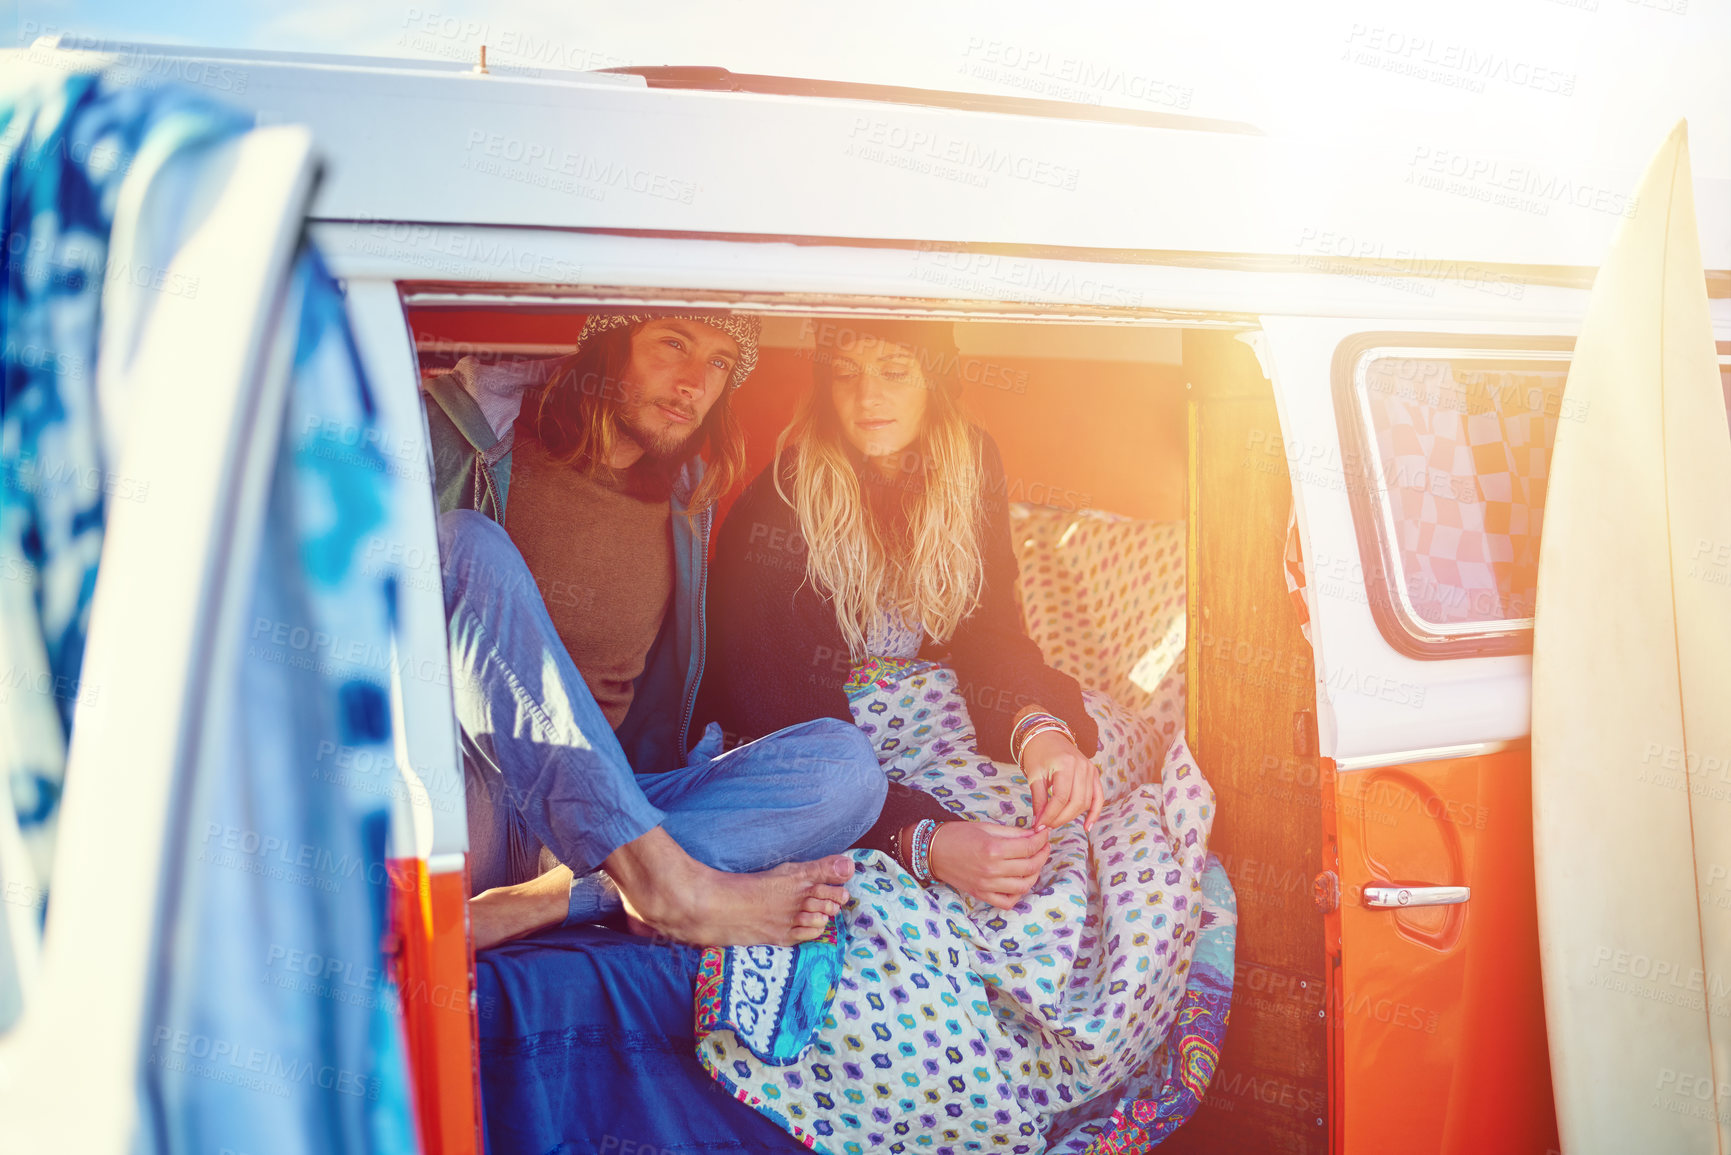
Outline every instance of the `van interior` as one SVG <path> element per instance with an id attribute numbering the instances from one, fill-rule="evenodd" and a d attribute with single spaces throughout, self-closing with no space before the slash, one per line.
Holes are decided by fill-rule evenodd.
<path id="1" fill-rule="evenodd" d="M 1180 726 L 1218 799 L 1211 844 L 1235 887 L 1239 917 L 1230 1025 L 1207 1099 L 1168 1144 L 1176 1149 L 1320 1153 L 1329 1141 L 1327 992 L 1339 945 L 1324 943 L 1326 896 L 1312 893 L 1332 828 L 1318 780 L 1314 681 L 1302 610 L 1286 579 L 1291 494 L 1273 393 L 1240 323 L 1222 326 L 1081 323 L 1059 319 L 974 319 L 955 317 L 966 407 L 1002 449 L 1010 489 L 1026 624 L 1051 663 L 1151 717 L 1168 734 Z M 441 283 L 436 305 L 416 304 L 415 285 L 403 286 L 422 376 L 444 371 L 465 355 L 505 360 L 567 353 L 595 299 L 551 302 L 544 292 L 517 304 L 489 285 L 464 302 L 462 288 Z M 809 305 L 810 313 L 765 315 L 759 366 L 737 396 L 753 478 L 772 461 L 776 438 L 809 384 L 815 328 L 863 308 L 850 301 Z M 869 312 L 908 315 L 887 302 Z"/>

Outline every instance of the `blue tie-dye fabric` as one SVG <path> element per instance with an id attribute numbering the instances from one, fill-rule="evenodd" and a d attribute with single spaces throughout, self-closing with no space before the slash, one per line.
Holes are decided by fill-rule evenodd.
<path id="1" fill-rule="evenodd" d="M 0 297 L 0 718 L 4 718 L 0 757 L 21 831 L 42 888 L 46 889 L 65 762 L 108 499 L 138 499 L 103 456 L 96 398 L 96 347 L 110 230 L 122 183 L 135 170 L 146 180 L 178 151 L 244 130 L 245 118 L 178 90 L 108 85 L 94 74 L 79 74 L 13 102 L 0 100 L 0 233 L 5 239 L 5 285 Z"/>
<path id="2" fill-rule="evenodd" d="M 393 477 L 377 449 L 377 415 L 336 282 L 310 244 L 297 254 L 276 339 L 293 347 L 287 401 L 256 556 L 232 558 L 253 580 L 242 652 L 220 672 L 237 689 L 193 780 L 181 783 L 186 805 L 173 817 L 164 909 L 141 1043 L 139 1151 L 409 1152 L 415 1149 L 395 989 L 381 947 L 387 920 L 384 857 L 390 809 L 378 782 L 394 773 L 390 685 L 396 570 L 378 561 L 399 505 Z M 0 666 L 4 764 L 18 816 L 45 878 L 108 504 L 126 497 L 112 478 L 94 380 L 109 237 L 122 180 L 248 129 L 248 119 L 187 93 L 83 74 L 0 106 L 0 198 L 8 263 L 0 332 L 5 348 L 0 413 Z M 186 452 L 224 452 L 225 446 L 188 445 Z"/>

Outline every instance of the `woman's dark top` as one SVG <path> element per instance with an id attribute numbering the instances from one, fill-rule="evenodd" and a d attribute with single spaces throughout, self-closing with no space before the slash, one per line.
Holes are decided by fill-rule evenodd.
<path id="1" fill-rule="evenodd" d="M 728 734 L 746 741 L 791 725 L 826 716 L 853 722 L 844 687 L 853 664 L 829 599 L 806 579 L 806 549 L 794 509 L 778 493 L 767 468 L 744 490 L 719 531 L 712 568 L 708 617 L 709 654 L 696 716 L 699 723 L 717 720 Z M 1098 748 L 1097 727 L 1085 710 L 1076 679 L 1049 667 L 1025 630 L 1017 598 L 1018 568 L 1012 545 L 1005 473 L 996 443 L 976 429 L 983 470 L 981 540 L 984 581 L 980 604 L 959 626 L 947 647 L 927 637 L 919 656 L 949 665 L 955 672 L 983 754 L 997 761 L 1010 761 L 1009 733 L 1015 716 L 1033 703 L 1065 720 L 1082 754 L 1091 756 Z M 891 832 L 923 817 L 952 818 L 930 795 L 892 783 L 882 816 L 857 845 L 886 850 Z M 791 449 L 776 463 L 790 492 Z"/>

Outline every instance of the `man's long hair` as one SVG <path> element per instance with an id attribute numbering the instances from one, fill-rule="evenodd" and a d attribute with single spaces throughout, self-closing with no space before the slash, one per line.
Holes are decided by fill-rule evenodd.
<path id="1" fill-rule="evenodd" d="M 775 477 L 776 492 L 795 509 L 807 548 L 806 578 L 831 601 L 853 660 L 864 658 L 870 625 L 895 611 L 907 625 L 922 625 L 927 635 L 945 644 L 979 602 L 985 574 L 980 541 L 983 520 L 981 447 L 961 405 L 955 363 L 921 366 L 929 396 L 919 436 L 903 451 L 897 479 L 885 482 L 863 472 L 871 469 L 844 438 L 831 396 L 831 354 L 821 350 L 814 360 L 813 387 L 777 441 L 777 461 L 791 444 L 790 495 L 778 470 Z M 892 486 L 892 501 L 871 501 L 864 487 Z"/>
<path id="2" fill-rule="evenodd" d="M 622 439 L 629 437 L 620 422 L 620 408 L 633 387 L 625 381 L 631 358 L 632 338 L 639 326 L 624 326 L 595 334 L 551 373 L 535 409 L 532 428 L 554 460 L 574 466 L 591 478 L 613 473 L 608 464 Z M 680 459 L 660 463 L 658 483 L 667 487 L 681 466 L 706 449 L 708 466 L 693 494 L 686 513 L 694 517 L 715 504 L 743 476 L 746 460 L 743 431 L 731 404 L 732 387 L 725 386 Z"/>

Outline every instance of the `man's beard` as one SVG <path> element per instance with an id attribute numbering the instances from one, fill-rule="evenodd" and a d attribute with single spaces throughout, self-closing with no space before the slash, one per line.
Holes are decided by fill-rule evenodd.
<path id="1" fill-rule="evenodd" d="M 676 463 L 692 455 L 697 450 L 701 425 L 694 410 L 675 404 L 665 406 L 690 416 L 692 424 L 682 431 L 678 426 L 663 430 L 651 429 L 641 418 L 643 413 L 654 406 L 637 390 L 632 390 L 632 396 L 618 409 L 619 430 L 642 449 L 646 458 L 661 463 Z"/>

